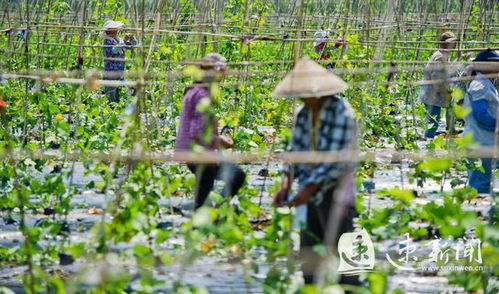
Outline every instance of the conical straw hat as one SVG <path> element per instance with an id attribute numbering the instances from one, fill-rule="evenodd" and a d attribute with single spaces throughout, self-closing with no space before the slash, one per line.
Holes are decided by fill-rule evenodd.
<path id="1" fill-rule="evenodd" d="M 348 86 L 344 81 L 337 76 L 315 62 L 307 58 L 298 61 L 292 71 L 288 73 L 285 77 L 276 87 L 272 94 L 273 97 L 300 98 L 317 98 L 332 95 L 346 90 Z"/>

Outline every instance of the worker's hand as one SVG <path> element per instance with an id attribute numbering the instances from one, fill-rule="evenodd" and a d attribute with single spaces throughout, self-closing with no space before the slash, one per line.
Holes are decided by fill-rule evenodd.
<path id="1" fill-rule="evenodd" d="M 283 205 L 286 198 L 289 192 L 290 191 L 286 188 L 281 188 L 277 193 L 273 195 L 273 202 L 274 206 L 279 207 Z"/>
<path id="2" fill-rule="evenodd" d="M 132 39 L 134 37 L 130 34 L 125 34 L 124 39 L 125 43 L 126 42 Z"/>
<path id="3" fill-rule="evenodd" d="M 234 143 L 232 139 L 224 135 L 219 135 L 220 144 L 225 148 L 232 148 L 234 145 Z"/>
<path id="4" fill-rule="evenodd" d="M 337 48 L 338 48 L 346 44 L 346 43 L 342 38 L 342 37 L 338 35 L 335 41 L 335 43 L 334 47 Z"/>
<path id="5" fill-rule="evenodd" d="M 307 185 L 301 190 L 298 193 L 288 204 L 289 207 L 298 206 L 303 204 L 307 204 L 311 199 L 312 197 L 319 188 L 321 184 L 310 184 L 308 185 Z"/>

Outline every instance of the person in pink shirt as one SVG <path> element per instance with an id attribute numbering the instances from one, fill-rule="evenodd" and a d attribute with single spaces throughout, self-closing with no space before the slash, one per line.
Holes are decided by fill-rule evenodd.
<path id="1" fill-rule="evenodd" d="M 221 81 L 227 69 L 226 59 L 218 53 L 208 53 L 201 61 L 199 66 L 203 73 L 203 79 L 194 83 L 185 90 L 180 117 L 180 124 L 178 129 L 175 147 L 175 151 L 179 152 L 192 151 L 195 146 L 201 147 L 208 151 L 216 152 L 217 149 L 232 148 L 234 144 L 232 139 L 218 133 L 218 123 L 216 119 L 213 115 L 199 111 L 198 107 L 200 102 L 204 99 L 210 99 L 209 84 Z M 195 209 L 203 206 L 209 194 L 213 188 L 215 180 L 220 179 L 224 180 L 226 184 L 223 192 L 224 196 L 228 195 L 235 196 L 244 183 L 246 176 L 245 172 L 236 164 L 223 164 L 188 164 L 188 168 L 196 175 Z"/>

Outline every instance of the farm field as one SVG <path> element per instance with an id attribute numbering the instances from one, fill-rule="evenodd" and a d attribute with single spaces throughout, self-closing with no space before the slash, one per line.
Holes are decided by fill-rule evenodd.
<path id="1" fill-rule="evenodd" d="M 499 247 L 497 157 L 499 99 L 497 92 L 499 77 L 499 2 L 492 0 L 406 0 L 370 1 L 346 0 L 140 0 L 0 0 L 0 289 L 0 293 L 480 293 L 499 293 Z M 321 148 L 323 140 L 337 140 L 315 125 L 313 100 L 321 101 L 321 115 L 331 99 L 344 106 L 354 123 L 341 125 L 344 137 L 351 126 L 351 143 L 339 148 Z M 433 124 L 423 92 L 435 86 L 448 103 Z M 323 236 L 305 237 L 313 221 L 314 207 L 327 207 Z M 475 81 L 488 85 L 488 104 L 480 119 L 473 96 Z M 472 173 L 487 173 L 485 162 L 489 162 L 490 177 L 483 192 L 469 180 Z M 491 144 L 482 143 L 469 125 L 483 126 L 490 119 Z M 330 176 L 323 181 L 302 180 L 321 169 L 339 169 L 342 176 Z M 203 120 L 189 122 L 188 137 L 199 122 L 199 136 L 182 145 L 185 122 L 199 115 Z M 431 72 L 435 51 L 448 59 L 435 77 Z M 319 256 L 312 273 L 307 273 L 304 250 Z M 310 109 L 310 124 L 299 130 L 303 109 Z M 315 188 L 303 205 L 296 203 L 311 185 Z M 190 100 L 200 93 L 205 96 L 188 112 Z M 330 123 L 328 115 L 316 116 L 321 124 Z M 286 175 L 297 177 L 285 190 Z M 199 193 L 206 190 L 208 198 L 199 204 Z M 332 187 L 320 198 L 320 190 L 330 183 Z M 206 178 L 219 176 L 212 188 Z M 313 94 L 299 92 L 316 87 Z M 277 198 L 284 189 L 286 200 Z"/>

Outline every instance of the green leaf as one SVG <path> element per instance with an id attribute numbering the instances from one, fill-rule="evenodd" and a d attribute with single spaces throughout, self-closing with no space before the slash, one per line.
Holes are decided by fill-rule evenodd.
<path id="1" fill-rule="evenodd" d="M 50 104 L 49 107 L 49 113 L 52 115 L 56 114 L 60 112 L 59 108 L 55 105 L 54 104 Z"/>
<path id="2" fill-rule="evenodd" d="M 454 88 L 451 93 L 454 100 L 457 101 L 463 98 L 465 93 L 461 88 Z M 456 106 L 458 106 L 457 104 Z"/>
<path id="3" fill-rule="evenodd" d="M 454 112 L 456 116 L 457 119 L 463 119 L 471 112 L 471 108 L 467 107 L 464 107 L 456 104 L 454 107 Z"/>
<path id="4" fill-rule="evenodd" d="M 407 203 L 414 199 L 414 192 L 411 190 L 405 189 L 401 189 L 398 187 L 396 187 L 389 190 L 388 191 L 389 194 L 396 199 L 399 199 Z"/>
<path id="5" fill-rule="evenodd" d="M 378 272 L 375 272 L 367 274 L 367 278 L 369 282 L 369 286 L 370 292 L 372 294 L 382 294 L 386 292 L 386 276 L 382 273 Z"/>
<path id="6" fill-rule="evenodd" d="M 210 109 L 212 104 L 211 103 L 211 99 L 207 97 L 201 99 L 197 105 L 197 110 L 202 113 L 206 113 L 209 112 Z"/>
<path id="7" fill-rule="evenodd" d="M 140 256 L 145 256 L 150 254 L 151 253 L 151 249 L 147 246 L 140 244 L 136 244 L 134 247 L 133 251 L 135 255 Z"/>
<path id="8" fill-rule="evenodd" d="M 161 244 L 165 242 L 169 237 L 170 235 L 167 231 L 163 230 L 157 230 L 156 237 L 156 242 L 157 244 Z"/>
<path id="9" fill-rule="evenodd" d="M 452 161 L 449 159 L 444 159 L 439 158 L 435 159 L 429 159 L 422 162 L 421 167 L 424 170 L 426 170 L 430 172 L 442 172 L 446 171 L 450 169 L 452 165 Z"/>
<path id="10" fill-rule="evenodd" d="M 193 65 L 188 65 L 190 66 L 186 66 L 183 71 L 185 75 L 191 78 L 196 81 L 201 81 L 203 78 L 203 71 L 199 68 Z"/>
<path id="11" fill-rule="evenodd" d="M 81 256 L 85 251 L 85 243 L 81 242 L 76 244 L 75 244 L 67 249 L 67 252 L 71 254 L 74 258 L 77 258 Z"/>
<path id="12" fill-rule="evenodd" d="M 218 102 L 220 100 L 221 94 L 221 90 L 219 85 L 215 83 L 212 83 L 210 87 L 210 94 L 213 100 L 213 101 Z"/>
<path id="13" fill-rule="evenodd" d="M 205 207 L 200 207 L 193 215 L 192 220 L 193 226 L 199 227 L 212 225 L 214 220 L 216 219 L 217 213 L 213 208 Z"/>
<path id="14" fill-rule="evenodd" d="M 476 144 L 473 140 L 473 135 L 472 133 L 468 133 L 456 139 L 455 142 L 456 142 L 458 147 L 463 148 L 467 147 L 471 147 Z"/>

